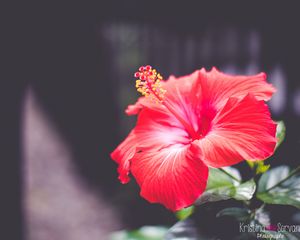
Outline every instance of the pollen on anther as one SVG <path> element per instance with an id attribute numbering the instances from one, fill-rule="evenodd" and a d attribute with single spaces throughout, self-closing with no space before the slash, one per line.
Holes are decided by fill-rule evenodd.
<path id="1" fill-rule="evenodd" d="M 151 99 L 156 101 L 158 102 L 162 102 L 162 100 L 166 91 L 162 89 L 161 82 L 163 79 L 161 75 L 154 69 L 149 65 L 145 66 L 142 66 L 138 69 L 140 70 L 133 75 L 139 80 L 136 80 L 136 85 L 137 91 L 141 93 L 143 96 L 148 97 L 150 96 Z"/>
<path id="2" fill-rule="evenodd" d="M 153 68 L 149 65 L 148 65 L 145 67 L 147 72 L 148 71 L 149 71 Z"/>
<path id="3" fill-rule="evenodd" d="M 136 78 L 140 76 L 140 74 L 141 73 L 137 72 L 134 74 L 134 78 L 135 76 Z"/>

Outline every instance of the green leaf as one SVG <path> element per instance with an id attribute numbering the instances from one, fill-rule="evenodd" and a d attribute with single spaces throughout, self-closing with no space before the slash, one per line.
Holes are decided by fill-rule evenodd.
<path id="1" fill-rule="evenodd" d="M 252 212 L 245 208 L 231 207 L 233 208 L 226 208 L 217 213 L 216 217 L 228 216 L 233 217 L 238 221 L 243 222 L 244 222 L 250 219 L 251 213 Z"/>
<path id="2" fill-rule="evenodd" d="M 280 166 L 270 170 L 262 175 L 259 181 L 258 186 L 257 197 L 264 202 L 270 204 L 290 205 L 295 207 L 300 208 L 300 167 L 299 167 L 292 171 L 290 169 L 288 166 Z"/>
<path id="3" fill-rule="evenodd" d="M 212 238 L 204 235 L 199 233 L 199 232 L 197 229 L 195 222 L 191 219 L 187 219 L 182 221 L 177 222 L 174 226 L 172 226 L 166 234 L 164 239 L 167 240 L 195 240 L 199 239 L 204 240 L 212 240 Z"/>
<path id="4" fill-rule="evenodd" d="M 237 169 L 230 167 L 229 167 L 222 169 L 210 168 L 209 171 L 209 176 L 207 186 L 206 190 L 220 187 L 236 185 L 239 185 L 241 178 L 239 171 Z M 227 172 L 228 174 L 224 173 Z"/>
<path id="5" fill-rule="evenodd" d="M 277 149 L 283 141 L 285 137 L 286 129 L 285 125 L 283 121 L 279 121 L 277 122 L 276 135 L 277 140 L 276 149 Z"/>
<path id="6" fill-rule="evenodd" d="M 246 200 L 250 200 L 253 196 L 254 193 L 256 189 L 256 185 L 254 180 L 252 179 L 248 181 L 243 183 L 236 187 L 235 194 L 233 197 L 234 199 L 243 201 Z"/>
<path id="7" fill-rule="evenodd" d="M 112 240 L 163 240 L 168 230 L 167 228 L 160 226 L 144 226 L 140 228 L 140 229 L 132 231 L 128 231 L 124 230 L 115 232 L 111 234 L 109 239 Z"/>
<path id="8" fill-rule="evenodd" d="M 190 206 L 190 207 L 182 209 L 176 212 L 175 214 L 178 219 L 181 220 L 187 219 L 189 216 L 193 214 L 195 208 L 194 206 Z"/>
<path id="9" fill-rule="evenodd" d="M 209 177 L 207 186 L 206 190 L 196 201 L 195 205 L 199 205 L 208 202 L 212 202 L 230 199 L 243 200 L 249 200 L 252 198 L 256 188 L 256 185 L 253 179 L 243 183 L 240 182 L 241 177 L 237 169 L 233 168 L 229 168 L 219 169 L 210 168 L 209 173 Z"/>

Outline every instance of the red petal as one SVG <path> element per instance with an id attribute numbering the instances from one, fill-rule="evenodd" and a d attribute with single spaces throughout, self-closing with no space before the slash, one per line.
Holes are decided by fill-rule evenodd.
<path id="1" fill-rule="evenodd" d="M 166 147 L 173 144 L 185 144 L 185 145 L 190 143 L 190 139 L 188 134 L 184 128 L 181 124 L 166 108 L 161 111 L 145 108 L 140 112 L 135 130 L 136 135 L 136 139 L 139 148 L 145 148 L 147 147 L 158 148 L 158 149 Z"/>
<path id="2" fill-rule="evenodd" d="M 132 160 L 132 172 L 141 188 L 141 196 L 152 203 L 161 203 L 167 208 L 176 211 L 188 206 L 192 205 L 195 201 L 205 189 L 208 176 L 208 167 L 200 160 L 199 155 L 194 153 L 192 148 L 180 144 L 176 144 L 159 150 L 155 149 L 141 149 L 141 151 L 135 154 L 134 158 Z"/>
<path id="3" fill-rule="evenodd" d="M 273 154 L 276 143 L 275 132 L 276 134 L 276 125 L 270 117 L 270 113 L 267 106 L 263 101 L 259 101 L 252 95 L 248 95 L 240 101 L 238 98 L 230 98 L 224 107 L 213 120 L 212 124 L 213 128 L 211 130 L 203 139 L 192 142 L 199 147 L 203 155 L 203 161 L 208 165 L 212 167 L 221 167 L 233 165 L 245 159 L 250 160 L 262 160 Z"/>
<path id="4" fill-rule="evenodd" d="M 199 92 L 200 94 L 199 88 L 195 85 L 199 77 L 199 71 L 195 71 L 195 72 L 189 75 L 177 78 L 171 76 L 168 80 L 163 87 L 167 91 L 165 95 L 165 100 L 169 106 L 171 106 L 176 112 L 181 117 L 190 125 L 191 125 L 196 132 L 198 129 L 198 118 L 197 113 L 195 110 L 195 103 L 199 103 Z"/>
<path id="5" fill-rule="evenodd" d="M 171 210 L 175 211 L 192 204 L 205 189 L 208 171 L 206 165 L 201 161 L 199 153 L 194 148 L 190 148 L 190 139 L 188 134 L 175 116 L 165 109 L 156 110 L 148 108 L 144 108 L 140 113 L 135 129 L 136 147 L 136 153 L 131 161 L 131 171 L 141 188 L 141 195 L 146 199 L 152 203 L 161 203 Z"/>
<path id="6" fill-rule="evenodd" d="M 166 111 L 165 107 L 161 104 L 156 103 L 156 101 L 151 99 L 150 97 L 140 97 L 135 104 L 130 105 L 129 104 L 125 112 L 127 115 L 137 115 L 142 109 L 146 107 L 147 108 L 159 111 Z"/>
<path id="7" fill-rule="evenodd" d="M 152 109 L 156 109 L 158 110 L 163 107 L 161 104 L 158 104 L 154 101 L 149 98 L 144 97 L 140 97 L 135 104 L 129 105 L 125 111 L 127 115 L 135 115 L 139 113 L 144 107 L 147 107 Z"/>
<path id="8" fill-rule="evenodd" d="M 120 175 L 119 174 L 119 178 L 122 183 L 126 183 L 130 180 L 128 176 L 130 169 L 130 165 L 131 159 L 137 151 L 141 148 L 153 148 L 160 149 L 168 146 L 174 144 L 189 144 L 190 140 L 188 135 L 178 120 L 168 111 L 165 108 L 161 107 L 160 108 L 156 107 L 156 109 L 150 109 L 146 108 L 141 111 L 138 118 L 137 124 L 134 130 L 132 130 L 128 137 L 117 147 L 111 155 L 112 159 L 116 161 L 119 165 L 118 171 Z"/>
<path id="9" fill-rule="evenodd" d="M 119 164 L 118 171 L 119 175 L 119 179 L 123 184 L 128 183 L 130 179 L 129 180 L 130 163 L 131 159 L 134 155 L 136 150 L 136 143 L 134 131 L 133 129 L 128 136 L 111 154 L 111 158 Z"/>
<path id="10" fill-rule="evenodd" d="M 216 108 L 216 110 L 221 109 L 226 103 L 229 97 L 235 97 L 240 99 L 244 97 L 248 94 L 252 94 L 259 100 L 269 100 L 274 92 L 276 91 L 274 87 L 266 82 L 266 73 L 261 73 L 256 75 L 250 76 L 233 76 L 225 74 L 220 72 L 214 67 L 209 73 L 204 69 L 200 69 L 200 78 L 199 78 L 202 90 L 202 97 L 204 102 L 208 102 Z"/>

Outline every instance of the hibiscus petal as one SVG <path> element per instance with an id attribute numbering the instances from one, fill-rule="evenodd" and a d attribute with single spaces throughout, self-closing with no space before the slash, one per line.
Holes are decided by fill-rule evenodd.
<path id="1" fill-rule="evenodd" d="M 266 73 L 261 73 L 256 75 L 248 76 L 235 76 L 229 75 L 219 72 L 216 68 L 212 68 L 211 72 L 206 72 L 205 68 L 200 70 L 199 80 L 201 85 L 202 91 L 202 97 L 204 102 L 214 106 L 216 110 L 221 109 L 226 103 L 229 97 L 235 97 L 240 99 L 244 97 L 248 94 L 252 94 L 259 100 L 269 100 L 274 92 L 276 91 L 274 87 L 266 82 Z"/>
<path id="2" fill-rule="evenodd" d="M 147 107 L 151 109 L 155 109 L 159 111 L 163 111 L 160 109 L 165 107 L 159 104 L 155 104 L 157 103 L 151 99 L 147 97 L 140 97 L 135 104 L 129 105 L 125 111 L 126 114 L 129 115 L 136 115 L 145 107 Z"/>
<path id="3" fill-rule="evenodd" d="M 137 144 L 139 148 L 144 148 L 148 147 L 160 149 L 174 144 L 189 144 L 190 140 L 189 136 L 180 122 L 175 116 L 166 109 L 162 111 L 153 110 L 153 109 L 144 108 L 140 113 L 138 117 L 137 124 L 135 128 L 135 133 Z"/>
<path id="4" fill-rule="evenodd" d="M 177 78 L 171 76 L 165 84 L 164 87 L 166 91 L 165 100 L 168 105 L 187 123 L 196 131 L 198 130 L 198 119 L 197 112 L 195 109 L 199 101 L 199 95 L 201 92 L 199 88 L 196 84 L 199 78 L 199 72 L 198 70 L 189 75 Z"/>
<path id="5" fill-rule="evenodd" d="M 131 170 L 141 188 L 141 196 L 152 203 L 161 203 L 167 208 L 176 211 L 193 204 L 203 191 L 205 190 L 208 176 L 208 167 L 201 161 L 197 152 L 187 145 L 175 144 L 157 151 L 157 150 L 149 148 L 142 149 L 133 156 Z"/>
<path id="6" fill-rule="evenodd" d="M 129 182 L 129 176 L 130 166 L 130 162 L 135 153 L 136 149 L 136 140 L 134 130 L 134 128 L 127 137 L 111 154 L 111 158 L 119 164 L 118 170 L 119 176 L 119 180 L 124 184 Z"/>
<path id="7" fill-rule="evenodd" d="M 184 130 L 184 128 L 175 116 L 172 115 L 168 110 L 164 108 L 160 108 L 152 109 L 144 108 L 140 113 L 138 117 L 137 125 L 131 132 L 128 136 L 114 151 L 111 155 L 112 159 L 116 161 L 119 165 L 118 171 L 119 173 L 119 178 L 122 183 L 127 183 L 129 180 L 130 163 L 132 158 L 137 151 L 141 148 L 153 148 L 160 149 L 168 146 L 174 144 L 190 144 L 189 134 Z"/>
<path id="8" fill-rule="evenodd" d="M 209 133 L 202 139 L 194 141 L 193 144 L 198 146 L 203 155 L 203 161 L 208 165 L 212 167 L 221 167 L 233 165 L 245 159 L 250 160 L 262 160 L 272 155 L 276 144 L 276 140 L 275 136 L 276 130 L 276 125 L 270 117 L 270 113 L 266 104 L 262 101 L 257 100 L 253 95 L 249 94 L 242 99 L 234 98 L 230 98 L 222 109 L 213 120 L 212 125 L 213 127 Z"/>

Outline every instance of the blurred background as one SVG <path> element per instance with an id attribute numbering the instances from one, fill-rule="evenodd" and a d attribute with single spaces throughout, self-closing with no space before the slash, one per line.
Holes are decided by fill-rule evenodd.
<path id="1" fill-rule="evenodd" d="M 262 71 L 267 73 L 268 79 L 278 90 L 269 104 L 274 120 L 284 120 L 287 127 L 287 138 L 271 161 L 273 165 L 287 164 L 293 166 L 299 165 L 300 131 L 299 125 L 300 114 L 299 49 L 299 26 L 300 18 L 299 11 L 292 1 L 277 3 L 273 1 L 206 2 L 180 1 L 113 1 L 88 3 L 43 3 L 12 5 L 5 7 L 2 50 L 3 61 L 1 97 L 3 127 L 1 137 L 3 154 L 1 172 L 1 239 L 51 240 L 55 239 L 74 240 L 92 240 L 105 239 L 110 232 L 125 228 L 132 229 L 145 225 L 172 225 L 177 221 L 172 213 L 158 205 L 149 204 L 139 197 L 139 190 L 133 179 L 128 185 L 121 185 L 117 178 L 117 166 L 109 157 L 110 152 L 123 140 L 135 123 L 135 118 L 126 116 L 124 110 L 128 104 L 134 103 L 138 96 L 135 90 L 133 74 L 140 65 L 150 64 L 159 70 L 166 79 L 171 74 L 178 76 L 188 74 L 203 67 L 209 69 L 214 66 L 227 73 L 236 74 L 255 74 Z M 297 211 L 291 207 L 277 208 L 282 220 L 289 221 L 289 213 Z"/>

